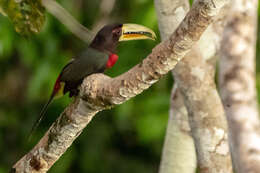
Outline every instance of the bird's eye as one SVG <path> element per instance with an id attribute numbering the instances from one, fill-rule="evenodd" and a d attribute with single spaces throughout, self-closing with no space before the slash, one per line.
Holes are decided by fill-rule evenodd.
<path id="1" fill-rule="evenodd" d="M 118 36 L 121 35 L 121 29 L 114 29 L 112 32 L 113 34 Z"/>

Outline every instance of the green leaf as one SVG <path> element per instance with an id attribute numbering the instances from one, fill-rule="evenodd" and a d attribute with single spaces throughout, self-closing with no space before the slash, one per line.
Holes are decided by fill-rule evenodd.
<path id="1" fill-rule="evenodd" d="M 38 33 L 41 29 L 43 25 L 45 20 L 44 9 L 42 5 L 41 4 L 41 0 L 0 0 L 0 8 L 2 12 L 8 16 L 14 25 L 16 31 L 21 34 L 27 36 L 31 35 L 33 33 Z"/>

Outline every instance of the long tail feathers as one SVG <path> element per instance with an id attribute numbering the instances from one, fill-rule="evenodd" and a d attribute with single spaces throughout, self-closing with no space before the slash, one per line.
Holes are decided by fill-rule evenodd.
<path id="1" fill-rule="evenodd" d="M 46 112 L 48 108 L 48 107 L 52 101 L 55 95 L 56 94 L 52 94 L 48 101 L 44 106 L 40 113 L 38 118 L 33 125 L 31 130 L 30 133 L 28 140 L 29 141 L 30 141 L 33 135 L 33 134 L 39 125 L 42 120 L 46 114 Z"/>

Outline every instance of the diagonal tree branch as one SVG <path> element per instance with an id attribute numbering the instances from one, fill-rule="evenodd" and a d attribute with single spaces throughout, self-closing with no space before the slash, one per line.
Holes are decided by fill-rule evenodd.
<path id="1" fill-rule="evenodd" d="M 257 24 L 257 15 L 258 0 L 233 0 L 232 7 L 228 19 L 228 23 L 224 31 L 221 48 L 220 75 L 219 73 L 220 81 L 220 89 L 229 125 L 230 135 L 230 145 L 235 171 L 238 173 L 257 173 L 260 169 L 260 125 L 257 98 L 255 75 L 255 56 L 257 32 L 256 28 Z"/>
<path id="2" fill-rule="evenodd" d="M 47 10 L 50 13 L 54 16 L 62 23 L 75 35 L 80 39 L 87 43 L 90 43 L 93 38 L 94 34 L 89 30 L 81 24 L 72 16 L 57 2 L 54 0 L 41 0 L 42 4 Z"/>
<path id="3" fill-rule="evenodd" d="M 91 120 L 96 113 L 122 103 L 142 92 L 144 90 L 148 88 L 157 81 L 164 75 L 176 66 L 176 65 L 191 48 L 196 41 L 198 41 L 201 35 L 219 12 L 220 10 L 229 0 L 200 0 L 195 3 L 192 8 L 178 28 L 171 36 L 171 37 L 154 48 L 151 54 L 139 64 L 137 65 L 127 72 L 113 79 L 101 74 L 94 74 L 85 79 L 80 90 L 80 95 L 74 102 L 70 104 L 57 120 L 50 128 L 36 146 L 27 154 L 13 166 L 12 172 L 45 172 L 53 165 L 72 143 Z"/>
<path id="4" fill-rule="evenodd" d="M 102 0 L 100 4 L 100 9 L 99 16 L 97 21 L 93 26 L 92 30 L 94 31 L 98 31 L 98 29 L 105 25 L 105 24 L 110 22 L 111 21 L 111 17 L 110 15 L 113 10 L 115 5 L 116 5 L 116 0 Z"/>

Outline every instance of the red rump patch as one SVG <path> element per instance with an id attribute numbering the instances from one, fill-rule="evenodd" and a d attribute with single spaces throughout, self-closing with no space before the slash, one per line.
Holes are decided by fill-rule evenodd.
<path id="1" fill-rule="evenodd" d="M 116 63 L 118 59 L 118 55 L 114 54 L 110 54 L 109 58 L 107 62 L 106 67 L 109 68 L 113 67 L 115 63 Z"/>
<path id="2" fill-rule="evenodd" d="M 60 81 L 61 75 L 59 75 L 55 83 L 53 91 L 54 95 L 58 92 L 61 87 L 61 85 Z"/>

